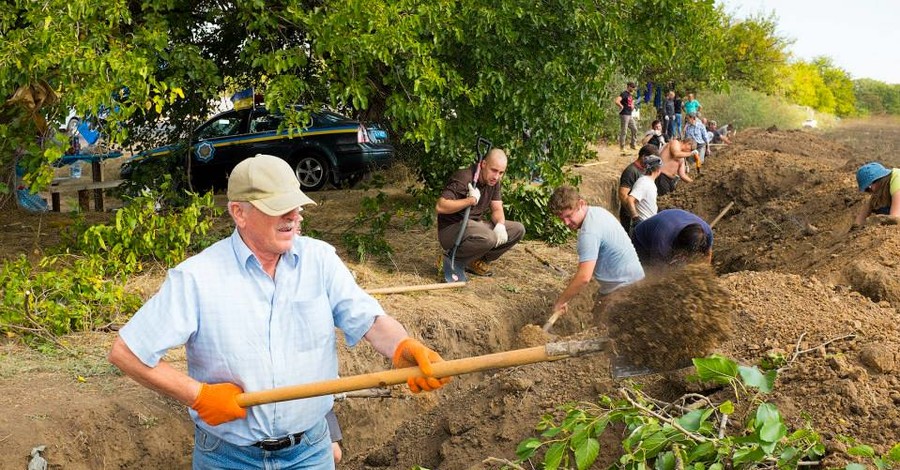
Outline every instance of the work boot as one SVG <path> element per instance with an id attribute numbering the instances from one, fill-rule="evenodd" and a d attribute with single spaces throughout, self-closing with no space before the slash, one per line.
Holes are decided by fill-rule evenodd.
<path id="1" fill-rule="evenodd" d="M 479 276 L 488 277 L 494 275 L 490 267 L 489 263 L 482 259 L 478 259 L 470 263 L 465 269 L 466 272 Z"/>

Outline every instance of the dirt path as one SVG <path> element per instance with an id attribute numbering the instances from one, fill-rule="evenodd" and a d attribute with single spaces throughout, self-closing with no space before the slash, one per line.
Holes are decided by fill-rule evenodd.
<path id="1" fill-rule="evenodd" d="M 710 220 L 731 200 L 735 208 L 716 226 L 714 264 L 724 285 L 736 301 L 734 333 L 720 352 L 749 363 L 773 352 L 806 351 L 779 381 L 774 399 L 791 422 L 800 422 L 806 412 L 831 443 L 841 434 L 857 436 L 880 451 L 900 439 L 900 403 L 898 322 L 900 230 L 895 226 L 873 226 L 848 234 L 851 213 L 861 199 L 852 176 L 858 162 L 878 158 L 873 154 L 900 142 L 900 125 L 896 121 L 848 122 L 832 136 L 809 132 L 745 130 L 734 145 L 711 158 L 698 180 L 659 202 L 662 207 L 682 207 Z M 113 334 L 95 333 L 66 339 L 74 354 L 48 358 L 9 343 L 0 351 L 0 415 L 0 468 L 23 468 L 32 447 L 44 444 L 52 468 L 187 468 L 193 431 L 184 409 L 116 375 L 103 359 Z M 445 469 L 492 468 L 479 462 L 488 457 L 513 458 L 516 443 L 532 434 L 539 417 L 564 401 L 591 400 L 616 388 L 604 355 L 459 377 L 440 393 L 410 396 L 400 386 L 387 399 L 348 399 L 335 406 L 344 429 L 346 461 L 342 469 L 427 467 Z M 466 289 L 379 297 L 386 310 L 451 359 L 519 348 L 518 335 L 526 325 L 544 323 L 556 295 L 568 279 L 524 250 L 524 246 L 569 273 L 577 263 L 573 242 L 557 248 L 527 241 L 497 262 L 495 277 L 474 280 Z M 434 229 L 408 228 L 398 222 L 389 239 L 397 250 L 389 261 L 350 265 L 361 285 L 371 288 L 436 282 L 435 255 L 438 251 Z M 309 225 L 334 244 L 364 194 L 359 191 L 328 191 L 315 194 L 320 206 L 308 212 Z M 580 189 L 593 204 L 607 205 L 613 198 L 619 172 L 631 159 L 603 146 L 594 164 L 572 169 L 583 177 Z M 0 238 L 4 253 L 28 252 L 41 242 L 14 234 L 43 232 L 66 219 L 49 217 L 42 220 L 7 214 L 1 225 L 11 235 Z M 599 335 L 590 313 L 591 295 L 585 294 L 574 301 L 573 312 L 558 321 L 553 331 L 564 339 Z M 340 350 L 342 376 L 388 368 L 367 345 Z M 663 399 L 683 393 L 685 383 L 659 376 L 644 378 L 645 390 Z M 861 137 L 861 128 L 881 136 L 877 142 Z M 606 455 L 614 454 L 616 441 L 604 442 Z M 837 463 L 849 457 L 839 452 L 830 457 Z M 158 273 L 142 285 L 160 282 Z M 823 348 L 817 345 L 841 337 Z M 397 190 L 390 197 L 406 198 Z"/>

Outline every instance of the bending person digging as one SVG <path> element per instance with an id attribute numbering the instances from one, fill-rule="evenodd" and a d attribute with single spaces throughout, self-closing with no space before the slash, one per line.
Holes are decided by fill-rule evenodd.
<path id="1" fill-rule="evenodd" d="M 522 239 L 525 233 L 525 228 L 521 223 L 506 220 L 502 200 L 502 179 L 507 167 L 507 156 L 503 150 L 495 148 L 490 150 L 480 163 L 467 168 L 456 171 L 451 177 L 441 194 L 436 205 L 438 228 L 438 236 L 441 247 L 448 252 L 453 249 L 461 226 L 466 208 L 471 207 L 467 224 L 456 253 L 456 259 L 465 267 L 465 271 L 480 276 L 491 276 L 490 263 L 497 259 Z M 477 165 L 481 165 L 477 181 L 473 181 L 477 169 Z M 490 213 L 490 222 L 483 220 L 486 213 Z M 438 262 L 439 270 L 443 263 L 443 254 Z"/>
<path id="2" fill-rule="evenodd" d="M 579 258 L 577 271 L 554 304 L 553 310 L 566 312 L 570 301 L 589 283 L 593 276 L 600 284 L 598 302 L 605 296 L 622 287 L 641 280 L 645 275 L 632 243 L 624 229 L 615 216 L 602 207 L 589 206 L 572 186 L 563 186 L 556 189 L 550 197 L 549 209 L 571 229 L 578 231 L 577 249 Z"/>
<path id="3" fill-rule="evenodd" d="M 170 270 L 162 287 L 119 332 L 108 359 L 131 378 L 190 407 L 195 429 L 193 468 L 235 468 L 334 469 L 334 459 L 326 416 L 333 405 L 333 395 L 241 408 L 236 397 L 243 392 L 335 379 L 338 371 L 335 329 L 340 327 L 349 346 L 364 338 L 381 354 L 392 359 L 395 368 L 418 366 L 426 377 L 408 379 L 413 392 L 438 389 L 449 380 L 432 377 L 432 363 L 442 361 L 440 355 L 408 336 L 406 330 L 354 282 L 352 275 L 329 244 L 299 235 L 302 206 L 315 203 L 304 194 L 290 166 L 282 159 L 264 154 L 240 162 L 229 176 L 227 208 L 236 226 L 234 233 Z M 169 349 L 185 345 L 189 372 L 183 373 L 162 359 Z"/>

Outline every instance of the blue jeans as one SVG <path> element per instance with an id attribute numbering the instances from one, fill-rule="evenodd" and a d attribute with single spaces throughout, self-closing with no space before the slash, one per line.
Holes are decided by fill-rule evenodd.
<path id="1" fill-rule="evenodd" d="M 328 427 L 325 418 L 304 433 L 300 442 L 290 447 L 276 451 L 266 451 L 253 446 L 237 446 L 212 435 L 198 427 L 195 427 L 195 442 L 192 468 L 196 470 L 217 469 L 232 469 L 237 470 L 248 469 L 283 470 L 333 470 L 335 467 Z"/>
<path id="2" fill-rule="evenodd" d="M 682 130 L 683 132 L 682 125 L 683 125 L 682 118 L 682 113 L 678 113 L 674 115 L 674 120 L 670 121 L 670 124 L 673 126 L 672 135 L 677 136 L 680 140 L 682 137 Z"/>

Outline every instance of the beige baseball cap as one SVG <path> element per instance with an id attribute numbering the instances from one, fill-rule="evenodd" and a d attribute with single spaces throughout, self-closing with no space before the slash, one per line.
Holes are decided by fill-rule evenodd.
<path id="1" fill-rule="evenodd" d="M 304 205 L 317 204 L 301 191 L 299 181 L 288 163 L 280 158 L 270 155 L 259 154 L 242 161 L 232 170 L 228 182 L 227 196 L 229 201 L 242 202 L 249 202 L 265 214 L 272 216 L 279 216 Z"/>

